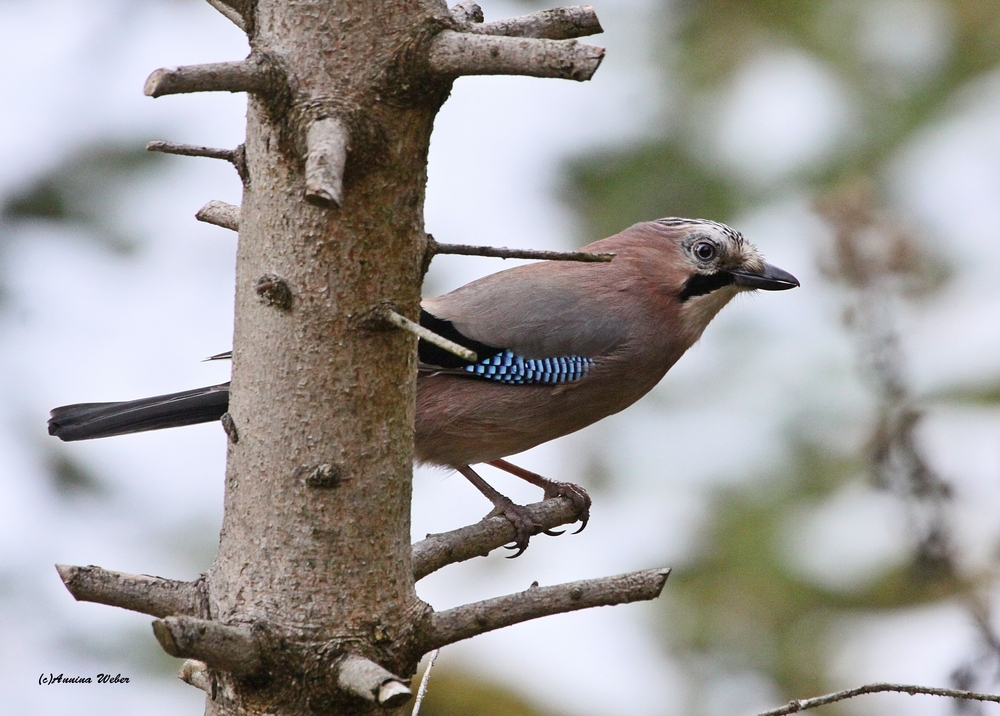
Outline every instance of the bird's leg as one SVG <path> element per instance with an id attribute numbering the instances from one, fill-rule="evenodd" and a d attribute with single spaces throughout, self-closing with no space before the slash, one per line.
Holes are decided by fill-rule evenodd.
<path id="1" fill-rule="evenodd" d="M 540 531 L 540 526 L 533 521 L 525 509 L 497 491 L 473 470 L 469 465 L 457 467 L 457 470 L 464 476 L 494 505 L 494 509 L 489 516 L 502 515 L 512 523 L 516 532 L 514 544 L 518 552 L 510 557 L 516 557 L 523 553 L 527 547 L 531 536 L 536 534 Z"/>
<path id="2" fill-rule="evenodd" d="M 581 522 L 581 527 L 574 534 L 581 532 L 587 525 L 589 518 L 589 512 L 592 501 L 587 492 L 580 486 L 573 483 L 555 481 L 522 468 L 502 459 L 498 459 L 489 462 L 488 464 L 505 471 L 543 489 L 546 498 L 559 497 L 566 497 L 572 501 L 577 511 L 578 518 Z"/>

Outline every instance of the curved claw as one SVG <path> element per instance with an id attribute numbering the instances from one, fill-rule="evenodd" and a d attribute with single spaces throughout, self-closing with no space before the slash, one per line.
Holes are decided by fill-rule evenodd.
<path id="1" fill-rule="evenodd" d="M 590 518 L 590 508 L 592 501 L 588 493 L 580 486 L 573 483 L 565 482 L 559 482 L 553 484 L 552 488 L 546 491 L 546 497 L 564 497 L 571 500 L 577 512 L 577 519 L 581 522 L 581 526 L 571 534 L 577 534 L 583 531 L 586 527 Z"/>
<path id="2" fill-rule="evenodd" d="M 516 558 L 522 554 L 527 549 L 528 543 L 526 542 L 522 545 L 518 545 L 510 547 L 504 547 L 511 550 L 516 549 L 518 550 L 515 554 L 504 557 L 507 559 L 512 559 Z"/>
<path id="3" fill-rule="evenodd" d="M 565 530 L 557 530 L 547 529 L 542 531 L 542 533 L 549 536 L 556 537 L 561 535 L 565 533 Z"/>

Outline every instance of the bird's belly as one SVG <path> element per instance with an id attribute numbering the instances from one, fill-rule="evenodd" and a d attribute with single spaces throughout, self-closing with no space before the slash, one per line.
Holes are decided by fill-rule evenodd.
<path id="1" fill-rule="evenodd" d="M 558 385 L 508 385 L 449 375 L 427 375 L 418 379 L 415 446 L 416 457 L 419 462 L 450 466 L 477 464 L 521 452 L 542 443 L 573 432 L 627 407 L 651 387 L 636 385 L 634 381 L 589 380 L 590 376 L 578 382 Z"/>

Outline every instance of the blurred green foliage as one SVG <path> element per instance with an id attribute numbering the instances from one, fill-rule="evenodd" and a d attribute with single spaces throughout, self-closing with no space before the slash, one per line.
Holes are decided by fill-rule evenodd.
<path id="1" fill-rule="evenodd" d="M 95 143 L 81 148 L 47 171 L 0 198 L 0 239 L 8 240 L 12 232 L 2 230 L 26 222 L 46 221 L 81 230 L 75 234 L 95 242 L 116 253 L 128 253 L 136 247 L 137 239 L 122 226 L 120 205 L 123 189 L 139 177 L 163 165 L 165 156 L 146 151 L 141 141 L 122 143 Z"/>
<path id="2" fill-rule="evenodd" d="M 763 476 L 748 486 L 725 490 L 716 496 L 701 555 L 689 565 L 674 571 L 665 595 L 662 627 L 677 652 L 692 663 L 716 662 L 718 671 L 743 672 L 749 670 L 767 674 L 785 695 L 815 696 L 828 690 L 826 656 L 828 629 L 846 614 L 911 607 L 951 597 L 969 587 L 944 570 L 931 570 L 915 559 L 888 569 L 861 587 L 827 588 L 804 578 L 791 567 L 782 542 L 789 538 L 789 517 L 804 508 L 816 507 L 842 490 L 863 480 L 866 466 L 862 457 L 836 454 L 821 446 L 793 441 L 793 459 L 787 472 Z"/>
<path id="3" fill-rule="evenodd" d="M 99 477 L 86 465 L 73 457 L 60 447 L 54 448 L 47 446 L 44 453 L 49 475 L 56 493 L 61 497 L 70 499 L 87 496 L 92 497 L 108 497 L 109 489 Z"/>
<path id="4" fill-rule="evenodd" d="M 1000 3 L 995 0 L 688 0 L 661 4 L 658 59 L 674 109 L 643 142 L 577 158 L 566 165 L 564 195 L 582 218 L 587 240 L 609 235 L 632 223 L 662 216 L 696 216 L 724 221 L 793 193 L 818 199 L 845 181 L 864 181 L 876 187 L 900 149 L 945 116 L 981 77 L 1000 68 Z M 704 694 L 718 676 L 754 673 L 770 681 L 787 700 L 831 691 L 828 647 L 831 627 L 848 616 L 879 610 L 899 610 L 967 595 L 970 586 L 945 569 L 931 569 L 919 559 L 916 547 L 910 560 L 888 569 L 862 588 L 837 590 L 816 585 L 793 571 L 781 547 L 791 515 L 805 507 L 818 505 L 849 485 L 863 481 L 870 467 L 863 449 L 847 456 L 792 438 L 788 470 L 730 487 L 715 496 L 700 551 L 690 563 L 674 571 L 660 605 L 663 640 L 688 668 L 696 694 Z M 851 122 L 836 149 L 818 162 L 794 168 L 780 181 L 762 184 L 721 168 L 703 129 L 717 119 L 718 102 L 749 63 L 779 49 L 805 56 L 835 79 L 850 102 Z M 876 29 L 914 15 L 920 15 L 941 42 L 908 66 L 880 44 Z M 957 388 L 938 398 L 990 405 L 1000 404 L 1000 381 Z M 929 260 L 924 265 L 926 284 L 939 287 L 948 275 L 940 261 Z M 685 713 L 703 713 L 707 706 L 696 698 Z"/>
<path id="5" fill-rule="evenodd" d="M 452 672 L 438 668 L 433 671 L 426 696 L 421 706 L 420 716 L 556 716 L 552 712 L 543 710 L 521 698 L 505 687 L 477 679 L 465 673 Z M 419 684 L 419 677 L 416 677 L 413 684 Z"/>
<path id="6" fill-rule="evenodd" d="M 661 33 L 664 74 L 669 74 L 678 116 L 661 126 L 661 136 L 645 143 L 579 159 L 567 166 L 566 196 L 585 219 L 587 236 L 600 238 L 636 221 L 658 216 L 694 216 L 728 220 L 742 207 L 771 198 L 733 176 L 724 175 L 706 153 L 700 133 L 707 117 L 704 99 L 727 87 L 747 62 L 765 52 L 784 47 L 807 54 L 834 74 L 856 102 L 857 118 L 848 141 L 824 166 L 805 169 L 799 179 L 817 188 L 858 173 L 878 176 L 893 153 L 933 121 L 968 83 L 995 68 L 1000 60 L 1000 4 L 992 0 L 953 0 L 938 3 L 910 0 L 938 16 L 948 43 L 945 55 L 911 71 L 889 65 L 863 51 L 865 25 L 880 13 L 891 13 L 908 0 L 691 0 L 669 5 L 678 11 Z"/>

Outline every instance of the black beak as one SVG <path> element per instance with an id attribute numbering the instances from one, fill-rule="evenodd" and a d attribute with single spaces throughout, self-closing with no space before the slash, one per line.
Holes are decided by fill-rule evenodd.
<path id="1" fill-rule="evenodd" d="M 800 286 L 800 282 L 791 274 L 770 264 L 764 263 L 762 272 L 753 272 L 741 270 L 730 271 L 734 284 L 744 287 L 774 291 L 791 289 Z"/>

